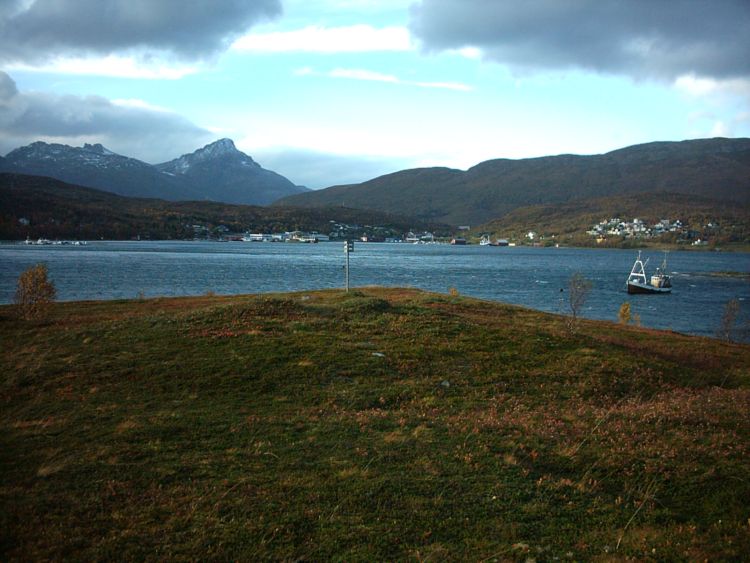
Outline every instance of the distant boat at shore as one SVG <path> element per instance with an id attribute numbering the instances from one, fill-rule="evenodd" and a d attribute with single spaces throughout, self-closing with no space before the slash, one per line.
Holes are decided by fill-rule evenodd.
<path id="1" fill-rule="evenodd" d="M 32 240 L 27 237 L 21 244 L 32 245 L 77 245 L 75 246 L 84 245 L 88 244 L 86 241 L 82 241 L 76 240 L 72 241 L 66 240 L 57 240 L 53 241 L 48 239 L 42 238 L 37 239 L 36 241 Z"/>

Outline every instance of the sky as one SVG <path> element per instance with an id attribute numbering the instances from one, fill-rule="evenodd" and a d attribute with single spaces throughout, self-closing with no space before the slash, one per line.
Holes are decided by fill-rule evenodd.
<path id="1" fill-rule="evenodd" d="M 750 137 L 750 1 L 741 0 L 303 0 L 0 0 L 0 155 L 37 140 L 78 146 L 98 142 L 111 150 L 152 163 L 166 162 L 226 136 L 263 166 L 313 189 L 362 181 L 407 168 L 437 166 L 465 169 L 491 158 L 524 158 L 560 154 L 599 154 L 638 143 L 712 137 Z"/>

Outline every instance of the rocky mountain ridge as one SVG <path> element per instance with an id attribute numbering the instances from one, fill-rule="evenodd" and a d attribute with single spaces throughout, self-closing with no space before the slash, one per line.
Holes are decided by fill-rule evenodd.
<path id="1" fill-rule="evenodd" d="M 238 150 L 230 139 L 222 139 L 166 163 L 152 165 L 111 151 L 100 144 L 85 144 L 81 147 L 38 141 L 12 151 L 0 161 L 0 171 L 47 176 L 67 182 L 103 190 L 125 196 L 158 198 L 175 201 L 205 200 L 254 205 L 267 205 L 278 198 L 306 191 L 277 173 L 264 169 L 249 156 Z"/>
<path id="2" fill-rule="evenodd" d="M 294 185 L 291 181 L 272 171 L 264 169 L 248 155 L 236 149 L 232 140 L 224 138 L 195 151 L 168 162 L 156 165 L 157 170 L 173 177 L 182 178 L 194 186 L 202 186 L 205 192 L 210 195 L 209 199 L 231 203 L 251 203 L 245 200 L 248 180 L 252 182 L 254 200 L 251 204 L 266 205 L 291 194 L 301 193 L 307 190 Z M 210 192 L 215 187 L 220 193 Z"/>

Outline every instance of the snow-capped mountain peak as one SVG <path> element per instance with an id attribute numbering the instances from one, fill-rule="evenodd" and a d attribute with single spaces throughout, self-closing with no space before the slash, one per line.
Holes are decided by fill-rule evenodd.
<path id="1" fill-rule="evenodd" d="M 120 156 L 106 148 L 100 143 L 92 144 L 87 143 L 83 145 L 83 150 L 106 156 Z"/>
<path id="2" fill-rule="evenodd" d="M 204 165 L 213 161 L 222 161 L 222 166 L 226 166 L 228 160 L 232 164 L 260 168 L 260 167 L 251 157 L 240 151 L 236 148 L 233 141 L 227 138 L 222 138 L 197 150 L 192 153 L 183 155 L 176 159 L 157 166 L 164 172 L 175 174 L 185 174 L 192 168 L 197 165 Z"/>
<path id="3" fill-rule="evenodd" d="M 220 154 L 227 152 L 233 152 L 237 151 L 236 147 L 231 139 L 227 138 L 223 138 L 216 141 L 205 146 L 197 151 L 195 152 L 203 151 L 207 151 Z"/>
<path id="4" fill-rule="evenodd" d="M 37 162 L 59 163 L 64 166 L 68 166 L 84 162 L 98 166 L 119 166 L 124 165 L 133 159 L 122 156 L 107 149 L 101 144 L 86 144 L 81 147 L 73 147 L 62 144 L 37 141 L 26 146 L 18 148 L 8 153 L 7 158 L 17 165 L 25 165 Z"/>

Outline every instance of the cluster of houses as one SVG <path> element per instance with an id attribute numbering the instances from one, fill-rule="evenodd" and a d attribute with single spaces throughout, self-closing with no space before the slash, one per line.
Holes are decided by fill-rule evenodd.
<path id="1" fill-rule="evenodd" d="M 330 239 L 329 235 L 326 235 L 315 232 L 291 231 L 281 233 L 247 233 L 241 236 L 231 236 L 227 238 L 230 240 L 240 240 L 246 242 L 302 242 L 309 243 L 326 242 Z"/>
<path id="2" fill-rule="evenodd" d="M 359 236 L 353 237 L 345 231 L 336 231 L 326 234 L 315 232 L 294 231 L 290 232 L 268 234 L 264 233 L 247 233 L 241 236 L 228 236 L 227 240 L 241 240 L 247 242 L 302 242 L 309 243 L 326 242 L 334 240 L 351 240 L 355 238 L 361 242 L 414 243 L 429 243 L 436 242 L 435 236 L 430 232 L 409 233 L 403 237 L 383 236 L 379 234 L 366 233 Z"/>
<path id="3" fill-rule="evenodd" d="M 410 232 L 404 235 L 389 227 L 352 224 L 330 221 L 330 228 L 328 233 L 322 233 L 315 231 L 291 231 L 267 233 L 261 232 L 233 233 L 225 224 L 210 228 L 199 224 L 190 225 L 196 239 L 209 239 L 225 241 L 264 242 L 296 242 L 313 243 L 340 240 L 358 240 L 363 242 L 418 243 L 436 242 L 436 236 L 429 232 Z"/>
<path id="4" fill-rule="evenodd" d="M 607 236 L 617 236 L 629 238 L 647 238 L 656 237 L 668 233 L 674 233 L 681 234 L 685 233 L 685 228 L 683 224 L 680 220 L 671 221 L 667 219 L 663 219 L 652 225 L 648 225 L 640 219 L 636 218 L 629 222 L 616 218 L 610 218 L 602 221 L 591 228 L 586 233 L 599 239 L 606 239 Z"/>

